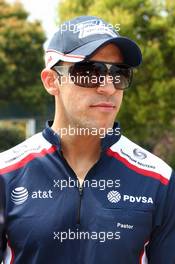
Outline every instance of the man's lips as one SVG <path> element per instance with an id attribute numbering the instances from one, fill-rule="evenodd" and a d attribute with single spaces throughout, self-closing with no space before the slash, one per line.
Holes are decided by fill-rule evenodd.
<path id="1" fill-rule="evenodd" d="M 104 112 L 110 112 L 114 110 L 115 109 L 115 105 L 111 103 L 100 103 L 96 104 L 90 105 L 91 108 L 94 108 Z"/>
<path id="2" fill-rule="evenodd" d="M 104 107 L 111 108 L 115 108 L 115 105 L 111 103 L 100 103 L 92 105 L 89 107 Z"/>

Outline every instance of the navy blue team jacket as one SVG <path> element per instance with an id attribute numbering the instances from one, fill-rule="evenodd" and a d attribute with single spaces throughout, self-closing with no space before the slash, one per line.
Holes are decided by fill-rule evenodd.
<path id="1" fill-rule="evenodd" d="M 101 140 L 102 150 L 100 159 L 89 171 L 82 186 L 78 184 L 77 177 L 62 155 L 60 137 L 52 131 L 48 123 L 43 132 L 35 135 L 15 147 L 0 154 L 0 174 L 4 186 L 1 191 L 1 197 L 4 207 L 4 223 L 2 213 L 0 219 L 0 259 L 5 264 L 109 264 L 138 264 L 142 263 L 157 264 L 175 264 L 175 176 L 170 167 L 160 159 L 131 141 L 122 135 L 108 135 Z"/>

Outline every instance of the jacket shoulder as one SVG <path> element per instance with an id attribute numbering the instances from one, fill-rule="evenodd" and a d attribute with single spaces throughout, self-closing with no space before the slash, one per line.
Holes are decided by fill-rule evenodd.
<path id="1" fill-rule="evenodd" d="M 21 143 L 12 148 L 1 153 L 0 154 L 0 174 L 4 173 L 9 170 L 7 169 L 13 170 L 12 168 L 17 164 L 21 163 L 25 161 L 30 160 L 31 156 L 39 154 L 50 149 L 52 145 L 43 137 L 42 132 L 40 132 L 27 139 Z"/>
<path id="2" fill-rule="evenodd" d="M 145 176 L 151 177 L 157 179 L 163 183 L 163 184 L 167 185 L 169 181 L 172 174 L 172 168 L 165 162 L 160 158 L 133 142 L 126 137 L 122 135 L 119 141 L 112 145 L 109 150 L 109 154 L 117 159 L 122 163 L 132 170 L 133 170 Z"/>

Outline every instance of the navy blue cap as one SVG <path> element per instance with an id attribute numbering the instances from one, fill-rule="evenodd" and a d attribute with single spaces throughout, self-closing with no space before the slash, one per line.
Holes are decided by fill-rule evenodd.
<path id="1" fill-rule="evenodd" d="M 60 61 L 75 62 L 83 61 L 94 54 L 99 48 L 109 43 L 113 43 L 117 45 L 120 49 L 124 58 L 124 62 L 132 67 L 136 67 L 139 66 L 142 60 L 142 56 L 141 51 L 138 45 L 132 40 L 126 37 L 120 36 L 113 26 L 100 18 L 93 16 L 81 16 L 74 19 L 67 21 L 60 25 L 58 29 L 50 40 L 48 46 L 46 50 L 46 54 L 45 59 L 47 68 L 50 68 Z"/>

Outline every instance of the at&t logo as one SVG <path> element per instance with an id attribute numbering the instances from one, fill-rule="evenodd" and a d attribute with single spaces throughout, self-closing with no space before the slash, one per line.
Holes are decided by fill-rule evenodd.
<path id="1" fill-rule="evenodd" d="M 26 188 L 22 187 L 18 187 L 14 189 L 11 193 L 11 199 L 14 203 L 14 204 L 18 205 L 23 203 L 27 200 L 29 193 L 28 195 L 28 190 Z"/>

